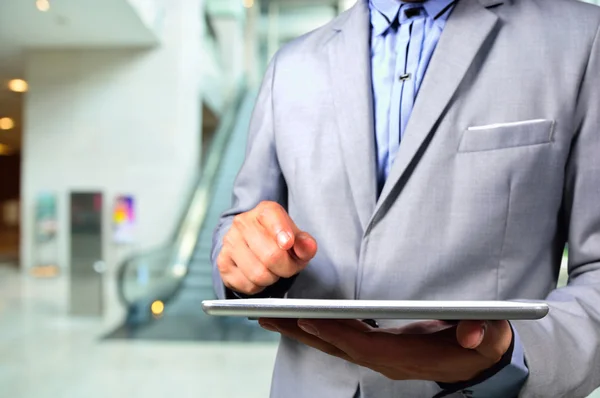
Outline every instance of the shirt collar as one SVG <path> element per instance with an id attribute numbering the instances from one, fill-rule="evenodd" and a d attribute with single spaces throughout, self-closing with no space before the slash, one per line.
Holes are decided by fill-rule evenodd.
<path id="1" fill-rule="evenodd" d="M 395 20 L 399 12 L 401 7 L 419 5 L 423 6 L 429 17 L 434 17 L 439 16 L 439 20 L 443 22 L 448 18 L 449 12 L 452 7 L 451 4 L 456 2 L 456 0 L 425 0 L 419 3 L 396 0 L 370 0 L 369 5 L 371 12 L 371 23 L 373 27 L 373 34 L 378 35 L 383 34 Z"/>

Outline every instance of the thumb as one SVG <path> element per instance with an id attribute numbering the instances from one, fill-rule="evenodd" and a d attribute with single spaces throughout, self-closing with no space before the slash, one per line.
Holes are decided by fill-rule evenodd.
<path id="1" fill-rule="evenodd" d="M 476 351 L 483 356 L 495 362 L 499 361 L 509 348 L 513 338 L 512 330 L 508 321 L 491 321 L 487 322 L 479 321 L 464 321 L 459 323 L 457 330 L 457 340 L 463 348 L 471 349 Z"/>
<path id="2" fill-rule="evenodd" d="M 305 232 L 299 232 L 295 237 L 294 244 L 292 249 L 295 256 L 301 263 L 308 263 L 311 259 L 315 257 L 318 248 L 316 240 L 309 234 Z"/>
<path id="3" fill-rule="evenodd" d="M 474 350 L 481 345 L 485 337 L 486 327 L 487 329 L 486 323 L 482 321 L 461 321 L 458 325 L 456 331 L 456 338 L 461 347 Z"/>

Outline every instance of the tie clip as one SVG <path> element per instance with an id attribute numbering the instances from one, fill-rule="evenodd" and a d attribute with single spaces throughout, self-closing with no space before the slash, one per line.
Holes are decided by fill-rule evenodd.
<path id="1" fill-rule="evenodd" d="M 403 82 L 407 81 L 411 79 L 412 75 L 411 73 L 407 73 L 399 76 L 399 80 Z"/>

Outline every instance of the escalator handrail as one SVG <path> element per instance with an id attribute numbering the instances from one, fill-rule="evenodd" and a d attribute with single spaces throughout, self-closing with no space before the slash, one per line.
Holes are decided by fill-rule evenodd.
<path id="1" fill-rule="evenodd" d="M 202 174 L 196 189 L 193 195 L 192 200 L 175 240 L 175 244 L 177 249 L 175 262 L 174 266 L 181 265 L 186 266 L 186 272 L 193 254 L 202 227 L 206 216 L 213 190 L 214 183 L 230 138 L 235 127 L 235 123 L 246 92 L 241 86 L 231 105 L 223 115 L 207 153 L 207 157 L 203 167 Z"/>
<path id="2" fill-rule="evenodd" d="M 127 272 L 137 260 L 143 257 L 157 255 L 162 252 L 173 251 L 173 258 L 164 266 L 164 275 L 176 280 L 173 286 L 166 290 L 148 292 L 148 296 L 143 299 L 143 303 L 149 303 L 156 299 L 166 300 L 176 294 L 183 279 L 187 274 L 192 257 L 198 240 L 199 234 L 205 220 L 213 189 L 214 182 L 230 138 L 235 127 L 236 119 L 246 94 L 246 85 L 244 80 L 240 80 L 224 111 L 206 155 L 206 159 L 196 181 L 192 196 L 172 239 L 164 245 L 155 249 L 135 254 L 124 260 L 119 267 L 117 273 L 119 298 L 127 307 L 137 304 L 128 300 L 125 293 Z"/>

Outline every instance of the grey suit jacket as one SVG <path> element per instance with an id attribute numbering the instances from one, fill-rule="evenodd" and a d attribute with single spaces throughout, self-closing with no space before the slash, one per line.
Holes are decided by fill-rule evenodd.
<path id="1" fill-rule="evenodd" d="M 327 25 L 282 48 L 267 71 L 251 124 L 246 159 L 235 184 L 233 209 L 224 214 L 215 234 L 213 264 L 234 215 L 254 208 L 262 200 L 281 202 L 300 228 L 311 233 L 319 242 L 319 253 L 293 284 L 288 297 L 348 299 L 509 299 L 548 300 L 552 310 L 544 320 L 513 323 L 523 342 L 530 376 L 522 392 L 523 397 L 584 397 L 600 384 L 600 40 L 598 36 L 600 8 L 569 0 L 460 0 L 447 24 L 426 75 L 393 168 L 379 200 L 376 194 L 376 168 L 369 49 L 369 13 L 367 0 L 360 0 L 356 6 Z M 280 345 L 273 377 L 272 397 L 290 398 L 352 397 L 359 383 L 363 398 L 424 398 L 440 391 L 435 383 L 421 381 L 397 382 L 284 338 Z M 565 242 L 570 248 L 568 287 L 555 289 Z M 215 266 L 214 279 L 219 297 L 225 294 Z M 397 323 L 381 321 L 384 327 Z"/>

